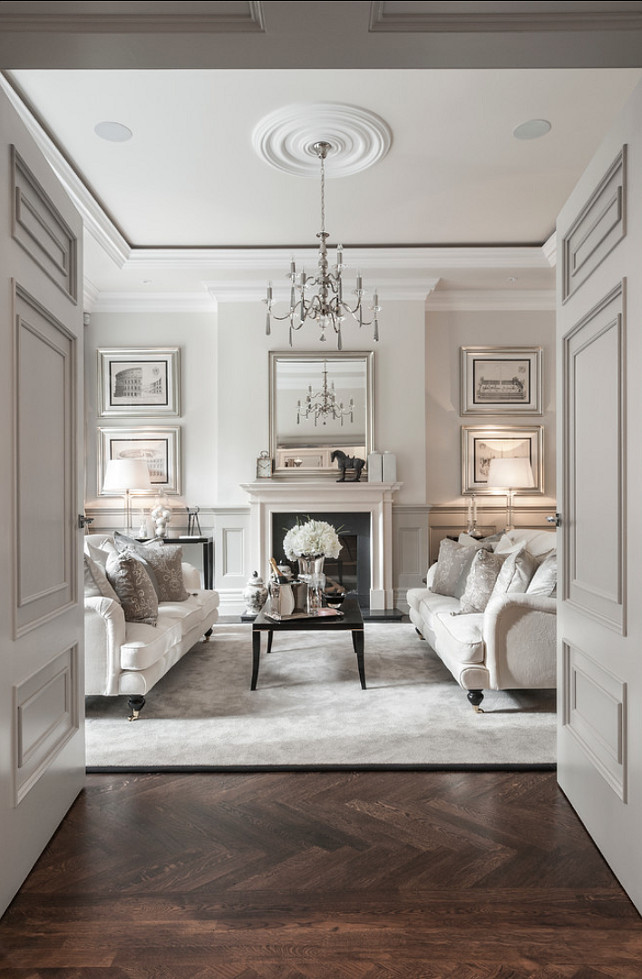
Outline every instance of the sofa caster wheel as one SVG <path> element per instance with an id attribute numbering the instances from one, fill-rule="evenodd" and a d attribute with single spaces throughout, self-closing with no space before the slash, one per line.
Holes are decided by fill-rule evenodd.
<path id="1" fill-rule="evenodd" d="M 207 630 L 204 634 L 201 639 L 202 642 L 208 642 L 212 634 L 213 630 L 212 626 L 211 628 Z"/>
<path id="2" fill-rule="evenodd" d="M 128 706 L 130 709 L 131 713 L 128 719 L 130 722 L 138 719 L 139 715 L 145 704 L 145 697 L 141 696 L 131 696 L 128 700 Z"/>
<path id="3" fill-rule="evenodd" d="M 484 713 L 483 709 L 480 706 L 484 696 L 483 691 L 479 690 L 470 690 L 467 694 L 467 698 L 473 707 L 476 713 Z"/>
<path id="4" fill-rule="evenodd" d="M 423 641 L 425 641 L 425 638 L 416 626 L 415 629 L 415 630 L 419 638 Z"/>

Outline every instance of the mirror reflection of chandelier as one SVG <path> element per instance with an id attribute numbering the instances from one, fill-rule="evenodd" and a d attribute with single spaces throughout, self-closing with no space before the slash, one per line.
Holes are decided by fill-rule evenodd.
<path id="1" fill-rule="evenodd" d="M 319 420 L 325 425 L 328 419 L 335 420 L 339 419 L 342 427 L 344 422 L 344 417 L 350 416 L 350 422 L 354 422 L 354 401 L 351 396 L 348 407 L 344 407 L 343 402 L 338 403 L 333 380 L 328 387 L 327 372 L 327 365 L 324 361 L 323 372 L 323 385 L 321 390 L 313 393 L 312 386 L 309 384 L 304 406 L 298 399 L 297 406 L 297 425 L 302 418 L 308 419 L 313 416 L 315 427 Z"/>
<path id="2" fill-rule="evenodd" d="M 321 231 L 316 235 L 320 240 L 316 275 L 307 275 L 305 271 L 297 272 L 294 259 L 291 259 L 289 277 L 291 283 L 289 309 L 282 317 L 273 312 L 273 299 L 272 282 L 268 283 L 266 302 L 266 334 L 271 335 L 271 317 L 278 321 L 289 320 L 289 345 L 293 346 L 293 331 L 299 330 L 307 320 L 317 323 L 320 329 L 320 341 L 326 341 L 325 330 L 332 328 L 337 336 L 337 348 L 342 349 L 341 325 L 348 315 L 361 326 L 374 326 L 374 341 L 379 341 L 378 314 L 382 308 L 378 306 L 378 295 L 375 288 L 372 305 L 367 307 L 374 317 L 368 321 L 364 320 L 364 293 L 361 274 L 357 275 L 355 294 L 357 303 L 352 307 L 344 300 L 342 274 L 346 267 L 343 263 L 342 244 L 337 245 L 337 261 L 330 271 L 326 242 L 329 235 L 325 230 L 325 159 L 332 147 L 326 141 L 318 141 L 312 147 L 321 161 Z"/>

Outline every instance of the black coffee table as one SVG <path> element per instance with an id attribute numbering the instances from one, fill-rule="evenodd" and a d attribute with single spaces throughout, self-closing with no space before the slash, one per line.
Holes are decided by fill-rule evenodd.
<path id="1" fill-rule="evenodd" d="M 258 677 L 261 646 L 261 633 L 268 632 L 267 652 L 270 653 L 274 633 L 290 631 L 351 631 L 354 651 L 356 653 L 359 675 L 362 689 L 366 689 L 364 661 L 364 624 L 357 598 L 347 597 L 341 607 L 341 614 L 337 616 L 312 616 L 289 618 L 278 620 L 268 618 L 269 606 L 262 610 L 255 618 L 252 625 L 252 638 L 253 660 L 251 690 L 256 690 Z"/>

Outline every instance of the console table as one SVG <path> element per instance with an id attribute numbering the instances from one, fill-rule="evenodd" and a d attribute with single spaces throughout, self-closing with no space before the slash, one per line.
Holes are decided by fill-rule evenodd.
<path id="1" fill-rule="evenodd" d="M 201 545 L 203 550 L 203 569 L 204 587 L 207 591 L 213 589 L 214 579 L 214 542 L 212 536 L 190 535 L 183 536 L 169 536 L 165 538 L 154 538 L 168 544 L 189 545 Z M 151 538 L 136 538 L 140 541 L 151 540 Z"/>

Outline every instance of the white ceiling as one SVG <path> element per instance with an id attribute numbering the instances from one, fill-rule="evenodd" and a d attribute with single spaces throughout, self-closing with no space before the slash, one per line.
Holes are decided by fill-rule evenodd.
<path id="1" fill-rule="evenodd" d="M 521 51 L 530 68 L 461 67 L 467 49 L 474 64 L 490 35 L 465 34 L 452 60 L 458 67 L 404 67 L 408 64 L 443 61 L 455 34 L 429 35 L 425 19 L 433 8 L 606 8 L 639 8 L 641 4 L 471 4 L 268 3 L 258 4 L 74 4 L 94 14 L 96 10 L 153 9 L 224 13 L 262 18 L 263 34 L 218 30 L 210 36 L 218 63 L 226 63 L 221 44 L 240 53 L 236 62 L 249 67 L 189 67 L 188 34 L 157 36 L 153 57 L 140 45 L 141 29 L 131 25 L 130 37 L 78 26 L 49 19 L 57 44 L 44 44 L 44 33 L 34 34 L 31 48 L 23 22 L 9 23 L 14 47 L 0 46 L 9 75 L 135 253 L 142 249 L 183 249 L 187 259 L 159 270 L 159 261 L 115 262 L 92 239 L 87 248 L 87 272 L 97 293 L 213 290 L 224 278 L 242 287 L 250 262 L 235 267 L 228 251 L 223 265 L 206 262 L 219 249 L 303 248 L 314 245 L 319 227 L 319 180 L 289 175 L 269 166 L 252 147 L 252 130 L 264 116 L 293 103 L 335 102 L 364 108 L 381 116 L 393 133 L 388 154 L 367 171 L 327 181 L 326 224 L 331 240 L 357 250 L 423 245 L 439 256 L 422 271 L 441 280 L 440 288 L 503 289 L 511 273 L 522 289 L 551 289 L 552 273 L 545 260 L 514 262 L 519 248 L 532 257 L 554 231 L 556 215 L 610 124 L 642 76 L 640 67 L 615 67 L 616 59 L 604 56 L 610 67 L 539 67 L 532 41 L 540 37 L 541 62 L 564 63 L 558 43 L 566 39 L 569 64 L 595 63 L 596 32 L 528 35 L 503 34 L 502 52 Z M 392 28 L 381 38 L 366 28 L 376 12 L 400 17 L 419 11 L 424 19 L 416 30 Z M 506 264 L 465 261 L 465 246 L 508 246 Z M 96 136 L 93 126 L 104 120 L 121 122 L 134 132 L 131 141 L 111 144 Z M 553 129 L 539 140 L 514 139 L 514 127 L 531 118 L 548 118 Z M 0 20 L 33 9 L 33 18 L 71 5 L 4 3 Z M 317 57 L 326 67 L 291 67 L 291 51 L 310 51 L 311 32 L 323 54 Z M 203 31 L 192 34 L 195 63 L 204 62 Z M 499 57 L 495 49 L 485 62 L 520 63 L 519 54 Z M 127 62 L 172 64 L 143 70 L 127 66 Z M 269 45 L 281 60 L 262 68 Z M 604 30 L 604 52 L 609 51 L 616 34 Z M 590 46 L 575 54 L 577 38 Z M 402 263 L 397 263 L 396 278 L 403 281 Z M 624 64 L 637 63 L 628 51 Z M 355 67 L 376 60 L 376 67 Z M 449 267 L 446 255 L 457 255 Z"/>

